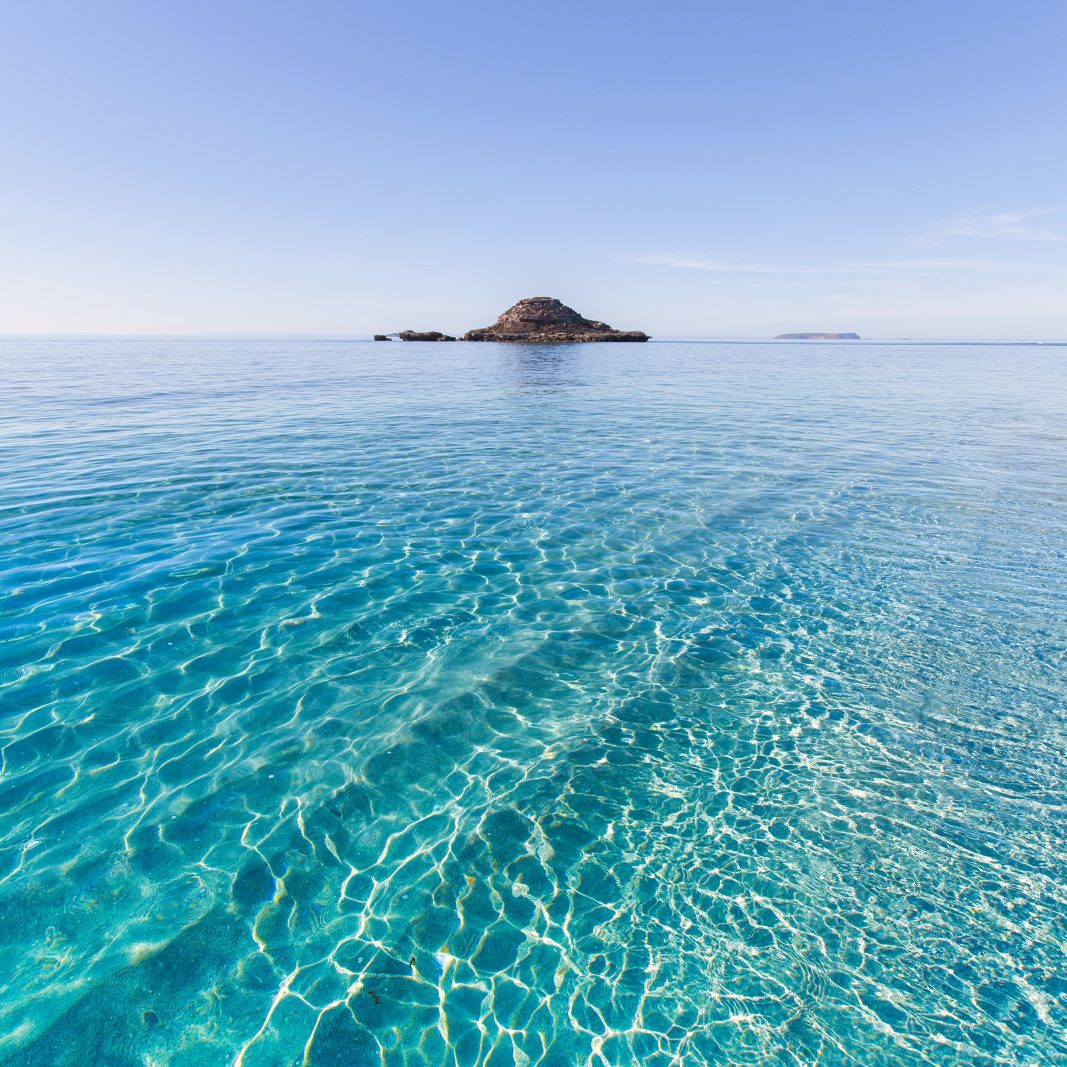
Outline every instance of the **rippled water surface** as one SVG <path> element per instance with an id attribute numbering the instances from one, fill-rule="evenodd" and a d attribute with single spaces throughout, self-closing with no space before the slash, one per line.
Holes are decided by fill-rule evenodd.
<path id="1" fill-rule="evenodd" d="M 532 347 L 257 341 L 0 341 L 0 1061 L 14 1065 L 700 1065 L 1057 1064 L 1067 1061 L 1067 348 L 672 344 Z"/>

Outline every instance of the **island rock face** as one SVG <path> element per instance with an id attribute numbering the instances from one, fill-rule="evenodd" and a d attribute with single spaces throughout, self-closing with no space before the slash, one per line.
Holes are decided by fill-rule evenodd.
<path id="1" fill-rule="evenodd" d="M 603 322 L 586 319 L 573 309 L 550 297 L 533 297 L 521 300 L 502 314 L 494 325 L 468 331 L 464 336 L 464 341 L 487 341 L 553 344 L 596 342 L 646 342 L 649 336 L 643 332 L 615 330 Z"/>
<path id="2" fill-rule="evenodd" d="M 406 330 L 399 333 L 398 336 L 402 341 L 456 341 L 455 337 L 436 331 L 426 331 L 422 332 Z"/>
<path id="3" fill-rule="evenodd" d="M 852 332 L 842 333 L 818 332 L 811 332 L 809 333 L 788 333 L 777 336 L 773 339 L 803 340 L 861 340 L 858 334 Z"/>

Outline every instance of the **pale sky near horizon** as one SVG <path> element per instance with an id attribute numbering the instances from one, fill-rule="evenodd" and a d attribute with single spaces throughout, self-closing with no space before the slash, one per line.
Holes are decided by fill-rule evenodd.
<path id="1" fill-rule="evenodd" d="M 867 337 L 1067 339 L 1067 1 L 958 0 L 698 2 L 261 2 L 42 2 L 4 4 L 0 14 L 0 333 L 259 333 L 356 334 L 416 327 L 458 331 L 488 323 L 520 296 L 555 295 L 590 317 L 664 336 L 762 337 L 802 330 L 856 331 Z"/>

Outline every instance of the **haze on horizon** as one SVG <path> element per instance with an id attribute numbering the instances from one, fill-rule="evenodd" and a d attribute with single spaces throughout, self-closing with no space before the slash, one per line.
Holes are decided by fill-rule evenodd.
<path id="1" fill-rule="evenodd" d="M 737 4 L 397 3 L 57 3 L 6 8 L 0 84 L 4 195 L 0 200 L 0 333 L 365 333 L 406 328 L 458 331 L 486 324 L 521 296 L 552 294 L 594 318 L 664 336 L 764 337 L 803 330 L 856 331 L 865 337 L 1067 339 L 1067 142 L 1065 138 L 1067 6 L 1058 1 L 863 4 L 836 2 Z"/>

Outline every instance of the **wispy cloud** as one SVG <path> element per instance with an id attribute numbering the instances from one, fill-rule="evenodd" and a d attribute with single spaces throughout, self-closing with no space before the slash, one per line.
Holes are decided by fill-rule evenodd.
<path id="1" fill-rule="evenodd" d="M 978 211 L 963 213 L 932 227 L 926 238 L 969 238 L 1028 241 L 1067 241 L 1067 234 L 1062 221 L 1064 212 L 1055 209 L 1020 211 Z"/>
<path id="2" fill-rule="evenodd" d="M 792 275 L 815 274 L 901 274 L 931 272 L 1012 270 L 1024 268 L 1026 265 L 986 259 L 958 258 L 921 258 L 906 260 L 869 261 L 835 264 L 778 264 L 763 262 L 736 262 L 693 254 L 664 252 L 652 252 L 627 257 L 629 262 L 686 270 L 724 273 Z"/>
<path id="3" fill-rule="evenodd" d="M 1024 263 L 990 259 L 968 258 L 918 258 L 909 260 L 895 260 L 856 264 L 846 269 L 872 273 L 893 272 L 930 272 L 957 271 L 961 272 L 974 271 L 979 272 L 1005 270 L 1025 270 L 1029 266 Z"/>
<path id="4" fill-rule="evenodd" d="M 668 267 L 683 270 L 707 271 L 712 272 L 776 274 L 811 273 L 822 273 L 833 272 L 833 268 L 776 266 L 771 264 L 732 262 L 709 258 L 696 254 L 661 252 L 652 252 L 627 257 L 629 262 Z"/>

